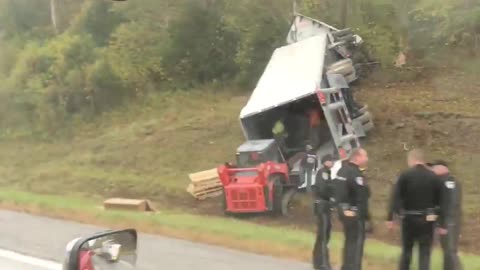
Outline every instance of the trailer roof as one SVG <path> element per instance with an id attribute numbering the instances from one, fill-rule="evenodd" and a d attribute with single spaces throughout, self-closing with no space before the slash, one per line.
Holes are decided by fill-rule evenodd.
<path id="1" fill-rule="evenodd" d="M 244 118 L 285 104 L 313 94 L 320 85 L 324 66 L 324 60 L 327 44 L 327 33 L 325 33 L 276 49 L 273 54 L 265 70 L 251 96 L 247 104 L 242 110 L 240 114 L 240 118 Z"/>

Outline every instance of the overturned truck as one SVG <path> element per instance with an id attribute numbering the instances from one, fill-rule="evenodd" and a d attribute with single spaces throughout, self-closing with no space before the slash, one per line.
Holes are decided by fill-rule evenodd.
<path id="1" fill-rule="evenodd" d="M 315 140 L 314 148 L 318 156 L 331 154 L 343 159 L 354 149 L 360 147 L 359 138 L 364 137 L 374 127 L 372 118 L 366 106 L 361 106 L 355 101 L 350 87 L 358 78 L 353 57 L 357 48 L 362 42 L 361 38 L 348 29 L 340 30 L 321 22 L 301 15 L 296 15 L 287 37 L 287 45 L 275 50 L 265 70 L 245 107 L 241 110 L 240 117 L 241 124 L 248 146 L 274 139 L 273 128 L 278 121 L 282 121 L 286 134 L 284 143 L 285 147 L 278 147 L 282 158 L 274 159 L 259 150 L 249 154 L 248 168 L 241 164 L 233 165 L 226 165 L 219 167 L 219 174 L 224 188 L 225 204 L 225 213 L 268 212 L 286 213 L 291 190 L 304 186 L 309 179 L 301 181 L 301 153 L 305 151 L 306 145 L 312 145 L 312 133 Z M 319 117 L 314 134 L 308 113 L 313 110 L 318 112 Z M 245 155 L 241 146 L 237 152 L 237 157 Z M 282 198 L 279 193 L 280 188 L 287 198 Z"/>
<path id="2" fill-rule="evenodd" d="M 353 98 L 352 91 L 350 85 L 358 79 L 352 58 L 355 48 L 361 42 L 361 38 L 353 34 L 348 30 L 338 30 L 321 22 L 299 15 L 295 19 L 287 38 L 289 45 L 276 49 L 247 104 L 240 113 L 240 119 L 244 134 L 247 140 L 253 140 L 273 138 L 272 127 L 278 119 L 284 119 L 285 127 L 289 134 L 286 144 L 294 148 L 302 148 L 308 138 L 308 119 L 306 115 L 308 110 L 318 108 L 322 113 L 321 127 L 319 131 L 321 140 L 318 146 L 320 154 L 329 153 L 335 153 L 341 156 L 348 155 L 351 150 L 359 145 L 358 138 L 365 136 L 373 127 L 372 118 L 366 107 L 358 105 Z"/>

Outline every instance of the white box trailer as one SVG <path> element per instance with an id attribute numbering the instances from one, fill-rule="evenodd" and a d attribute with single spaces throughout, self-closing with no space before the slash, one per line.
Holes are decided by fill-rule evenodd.
<path id="1" fill-rule="evenodd" d="M 263 74 L 257 84 L 246 106 L 241 110 L 240 119 L 244 134 L 247 140 L 269 139 L 273 138 L 272 129 L 273 125 L 278 119 L 286 117 L 285 124 L 287 130 L 293 131 L 294 135 L 289 137 L 289 144 L 294 148 L 304 145 L 302 138 L 306 137 L 304 131 L 309 119 L 304 116 L 307 108 L 315 107 L 320 108 L 323 113 L 321 125 L 321 143 L 319 147 L 319 155 L 330 153 L 336 154 L 340 157 L 345 157 L 355 148 L 360 146 L 358 138 L 363 136 L 373 126 L 370 118 L 368 126 L 364 124 L 364 118 L 360 121 L 352 120 L 349 109 L 345 101 L 345 91 L 349 91 L 349 83 L 356 79 L 355 71 L 351 60 L 342 56 L 336 49 L 332 33 L 335 29 L 325 25 L 316 23 L 305 23 L 299 29 L 299 24 L 304 20 L 308 22 L 308 18 L 303 16 L 297 16 L 294 21 L 286 45 L 275 50 Z M 296 40 L 293 36 L 292 31 L 296 32 Z M 315 27 L 307 31 L 304 29 Z"/>

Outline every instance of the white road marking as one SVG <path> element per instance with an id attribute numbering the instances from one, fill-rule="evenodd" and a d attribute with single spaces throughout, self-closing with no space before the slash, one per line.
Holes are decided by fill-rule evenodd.
<path id="1" fill-rule="evenodd" d="M 56 262 L 46 260 L 28 256 L 17 253 L 12 251 L 4 250 L 0 249 L 0 258 L 3 258 L 14 261 L 33 266 L 42 268 L 46 270 L 62 270 L 62 265 Z"/>

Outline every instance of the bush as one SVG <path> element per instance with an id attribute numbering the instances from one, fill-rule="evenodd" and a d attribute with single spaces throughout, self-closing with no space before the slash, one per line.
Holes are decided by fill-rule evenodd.
<path id="1" fill-rule="evenodd" d="M 104 111 L 122 103 L 123 99 L 130 94 L 122 81 L 114 72 L 111 64 L 108 62 L 106 56 L 96 61 L 95 63 L 88 67 L 86 76 L 86 98 L 93 113 L 98 113 Z"/>
<path id="2" fill-rule="evenodd" d="M 139 91 L 144 91 L 146 86 L 152 82 L 160 82 L 166 79 L 165 73 L 162 64 L 162 55 L 163 49 L 168 43 L 165 33 L 153 25 L 143 22 L 132 22 L 121 26 L 113 34 L 107 52 L 108 60 L 111 64 L 112 72 L 134 90 Z"/>

